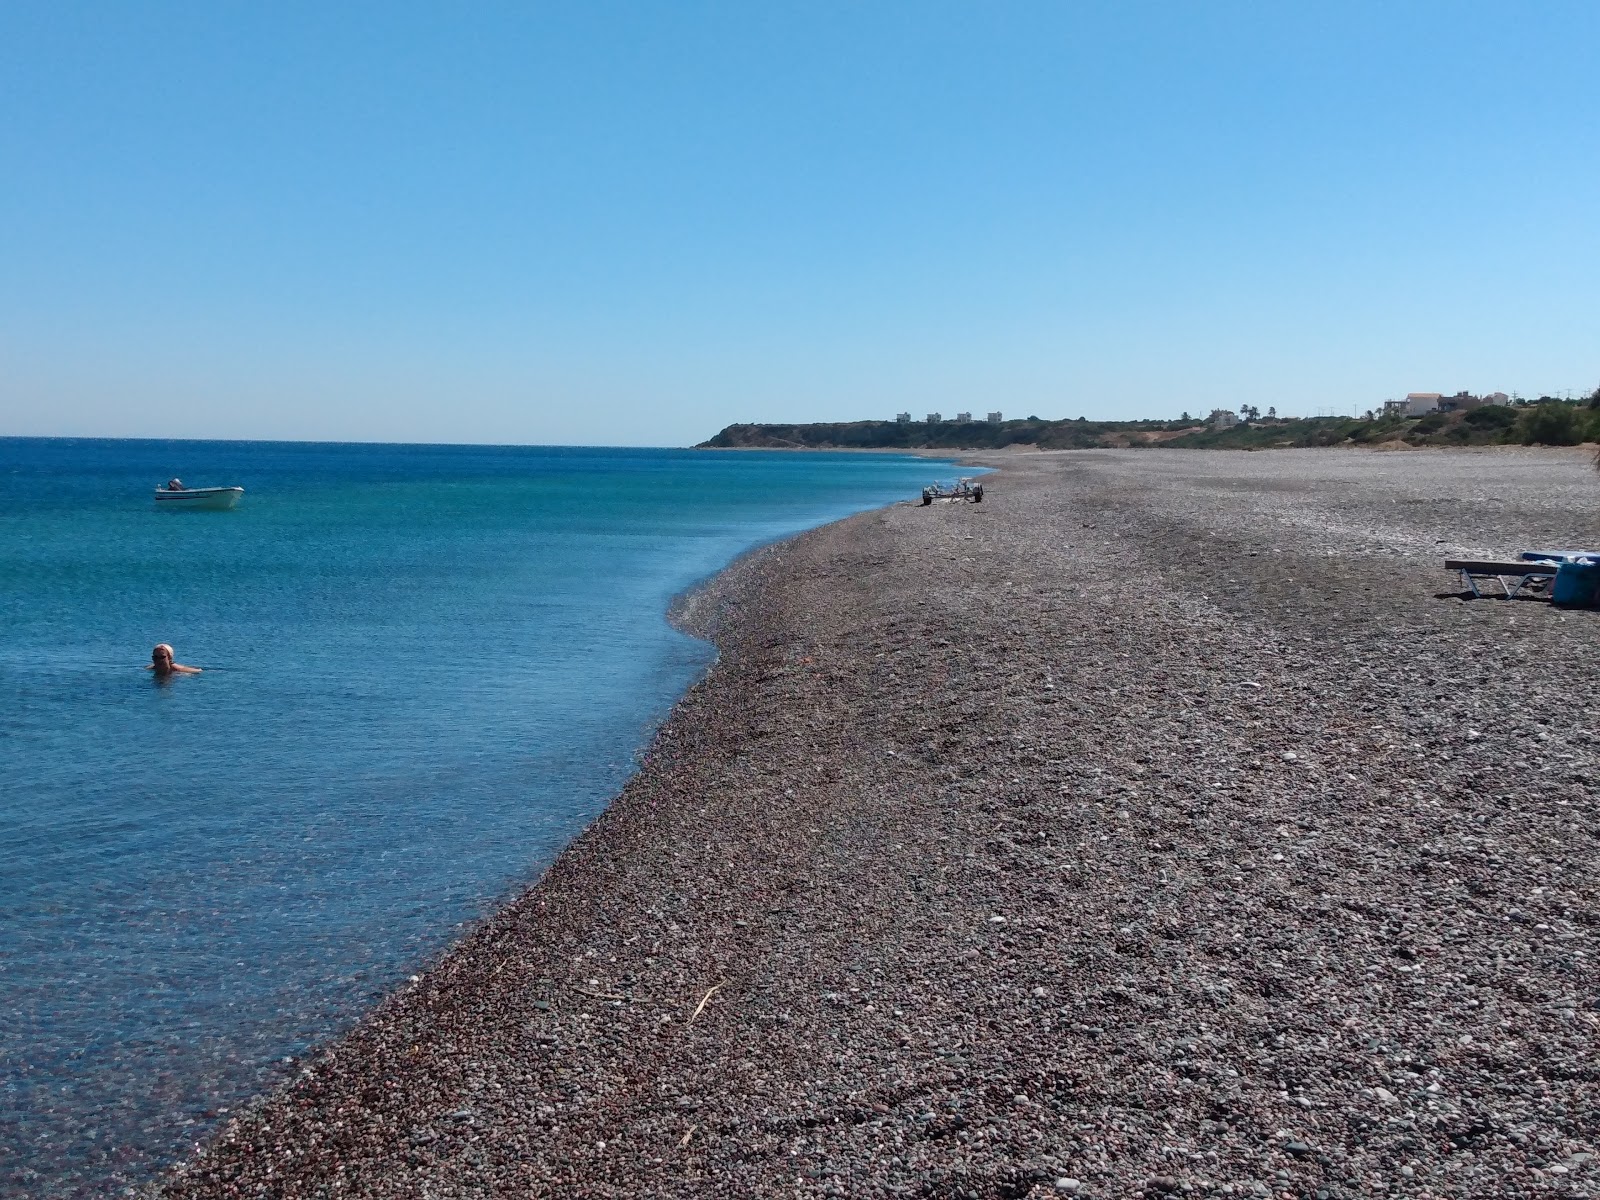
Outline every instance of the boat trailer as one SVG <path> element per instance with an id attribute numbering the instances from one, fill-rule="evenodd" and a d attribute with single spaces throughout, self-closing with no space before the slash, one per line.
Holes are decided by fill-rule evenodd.
<path id="1" fill-rule="evenodd" d="M 962 478 L 954 484 L 935 483 L 923 488 L 921 494 L 921 505 L 927 506 L 938 500 L 949 502 L 963 502 L 982 503 L 984 491 L 982 482 L 974 483 L 970 478 Z"/>

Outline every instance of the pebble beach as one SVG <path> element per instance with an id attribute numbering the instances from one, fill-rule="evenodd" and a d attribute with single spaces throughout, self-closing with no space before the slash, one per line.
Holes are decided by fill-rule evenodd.
<path id="1" fill-rule="evenodd" d="M 1600 905 L 1595 784 L 1600 756 L 1600 612 L 1465 596 L 1444 557 L 1500 557 L 1531 548 L 1600 547 L 1600 478 L 1585 450 L 1484 451 L 1118 451 L 993 453 L 983 504 L 897 504 L 752 553 L 677 605 L 676 621 L 717 644 L 720 660 L 677 706 L 630 784 L 539 881 L 147 1191 L 159 1197 L 843 1197 L 1250 1196 L 1600 1196 Z"/>

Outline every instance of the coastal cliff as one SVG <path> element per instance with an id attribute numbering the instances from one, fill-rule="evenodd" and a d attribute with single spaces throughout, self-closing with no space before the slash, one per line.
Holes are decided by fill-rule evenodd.
<path id="1" fill-rule="evenodd" d="M 1083 418 L 1050 420 L 1034 417 L 1002 421 L 870 421 L 794 424 L 731 424 L 697 447 L 711 449 L 883 449 L 985 450 L 1020 445 L 1044 449 L 1163 448 L 1249 450 L 1354 446 L 1393 449 L 1503 445 L 1567 446 L 1600 439 L 1600 388 L 1595 394 L 1575 402 L 1545 396 L 1538 402 L 1513 405 L 1485 404 L 1472 408 L 1415 415 L 1369 413 L 1364 417 L 1262 417 L 1253 411 L 1243 419 L 1218 422 L 1183 416 L 1176 420 L 1091 421 Z"/>

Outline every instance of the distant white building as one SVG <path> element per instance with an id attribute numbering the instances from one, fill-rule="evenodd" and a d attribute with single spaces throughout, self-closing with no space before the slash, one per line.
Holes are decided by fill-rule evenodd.
<path id="1" fill-rule="evenodd" d="M 1484 404 L 1501 405 L 1511 405 L 1511 398 L 1505 393 L 1496 391 L 1489 394 L 1483 397 Z"/>
<path id="2" fill-rule="evenodd" d="M 987 423 L 997 425 L 1003 423 L 1003 416 L 1001 412 L 997 411 L 993 412 L 989 412 L 986 417 Z"/>
<path id="3" fill-rule="evenodd" d="M 907 424 L 912 422 L 912 415 L 908 412 L 902 412 L 897 414 L 895 419 L 898 424 Z"/>
<path id="4" fill-rule="evenodd" d="M 1238 423 L 1238 416 L 1230 410 L 1213 410 L 1209 418 L 1209 424 L 1213 430 L 1221 431 L 1235 427 Z"/>
<path id="5" fill-rule="evenodd" d="M 972 414 L 969 412 L 959 412 L 954 418 L 956 422 L 964 423 L 968 423 L 972 421 Z"/>
<path id="6" fill-rule="evenodd" d="M 1405 413 L 1409 416 L 1420 416 L 1436 411 L 1442 398 L 1442 393 L 1407 393 Z"/>
<path id="7" fill-rule="evenodd" d="M 942 417 L 940 413 L 936 412 L 929 412 L 926 417 L 926 422 L 929 424 L 933 424 L 942 422 Z"/>

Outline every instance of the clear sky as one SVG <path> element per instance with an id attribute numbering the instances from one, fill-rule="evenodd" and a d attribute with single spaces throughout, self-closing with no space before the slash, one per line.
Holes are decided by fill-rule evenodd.
<path id="1" fill-rule="evenodd" d="M 648 444 L 691 444 L 730 422 L 832 420 L 954 410 L 1119 418 L 1255 404 L 1292 414 L 1367 407 L 1408 391 L 1587 391 L 1600 382 L 1600 3 L 1047 2 L 719 3 L 86 3 L 10 0 L 0 7 L 0 434 Z"/>

